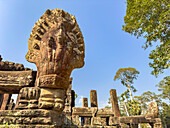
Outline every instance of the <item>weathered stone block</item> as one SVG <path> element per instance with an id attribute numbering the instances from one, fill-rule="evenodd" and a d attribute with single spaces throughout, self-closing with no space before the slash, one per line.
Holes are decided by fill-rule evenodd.
<path id="1" fill-rule="evenodd" d="M 120 112 L 118 103 L 117 96 L 116 89 L 111 89 L 110 92 L 111 101 L 112 105 L 112 110 L 114 113 L 115 118 L 116 117 L 120 117 Z"/>
<path id="2" fill-rule="evenodd" d="M 28 87 L 34 86 L 34 85 L 36 74 L 37 73 L 31 70 L 28 71 L 0 71 L 0 92 L 1 94 L 5 93 L 16 94 L 14 93 L 18 94 L 20 89 L 24 87 L 30 86 Z"/>
<path id="3" fill-rule="evenodd" d="M 97 112 L 97 107 L 73 107 L 73 111 L 72 115 L 78 115 L 82 117 L 90 117 L 94 116 Z"/>
<path id="4" fill-rule="evenodd" d="M 91 122 L 92 125 L 97 125 L 101 126 L 102 125 L 101 121 L 102 123 L 101 117 L 92 117 Z"/>
<path id="5" fill-rule="evenodd" d="M 99 109 L 97 112 L 96 116 L 99 117 L 107 117 L 114 116 L 114 114 L 112 110 L 113 109 Z"/>
<path id="6" fill-rule="evenodd" d="M 91 107 L 98 107 L 97 98 L 97 94 L 96 90 L 91 90 L 90 93 L 90 95 Z"/>
<path id="7" fill-rule="evenodd" d="M 109 117 L 109 125 L 111 126 L 120 124 L 120 118 L 118 117 Z"/>
<path id="8" fill-rule="evenodd" d="M 73 125 L 80 126 L 80 122 L 79 117 L 78 115 L 73 115 L 72 117 L 72 121 Z"/>

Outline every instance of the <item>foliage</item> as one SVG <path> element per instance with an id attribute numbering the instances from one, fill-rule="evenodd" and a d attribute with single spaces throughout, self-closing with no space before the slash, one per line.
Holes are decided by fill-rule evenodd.
<path id="1" fill-rule="evenodd" d="M 156 76 L 156 78 L 158 74 L 163 73 L 164 68 L 165 69 L 168 69 L 170 66 L 170 41 L 169 41 L 165 43 L 160 45 L 161 46 L 157 46 L 157 48 L 150 53 L 149 58 L 150 59 L 154 60 L 153 61 L 152 63 L 148 63 L 150 64 L 148 65 L 154 69 L 151 73 L 151 74 Z"/>
<path id="2" fill-rule="evenodd" d="M 121 98 L 122 97 L 118 97 L 119 104 L 119 108 L 121 116 L 127 116 L 127 111 L 126 113 L 125 107 Z"/>
<path id="3" fill-rule="evenodd" d="M 111 99 L 109 97 L 108 102 L 109 105 L 105 106 L 105 109 L 111 109 L 110 103 L 111 105 Z"/>
<path id="4" fill-rule="evenodd" d="M 168 0 L 127 0 L 127 5 L 126 16 L 124 17 L 124 21 L 123 30 L 135 36 L 137 36 L 137 38 L 142 37 L 146 38 L 146 41 L 142 47 L 147 48 L 148 46 L 152 46 L 153 42 L 155 42 L 159 40 L 161 43 L 161 45 L 157 46 L 157 48 L 150 53 L 149 58 L 153 61 L 149 64 L 153 69 L 154 70 L 150 73 L 157 77 L 158 74 L 163 73 L 163 69 L 168 69 L 170 66 L 170 42 L 169 38 L 170 32 L 169 30 L 170 26 L 170 17 L 169 13 L 170 3 Z"/>
<path id="5" fill-rule="evenodd" d="M 141 96 L 135 96 L 134 98 L 141 104 L 142 114 L 146 114 L 148 111 L 148 104 L 151 102 L 157 102 L 159 107 L 159 116 L 162 120 L 164 126 L 166 125 L 170 125 L 170 124 L 168 124 L 170 120 L 170 105 L 169 105 L 161 100 L 163 99 L 167 99 L 165 98 L 167 97 L 163 98 L 164 97 L 164 93 L 163 92 L 165 88 L 166 91 L 166 87 L 169 88 L 169 86 L 167 86 L 162 90 L 161 89 L 162 93 L 158 95 L 153 92 L 148 91 L 143 93 Z"/>
<path id="6" fill-rule="evenodd" d="M 131 102 L 132 100 L 133 102 L 132 91 L 134 92 L 138 91 L 134 88 L 133 83 L 134 79 L 137 79 L 137 77 L 139 73 L 139 71 L 138 71 L 134 68 L 131 67 L 127 68 L 121 68 L 117 71 L 115 77 L 114 75 L 114 80 L 120 80 L 122 84 L 128 88 L 130 90 L 124 93 L 129 93 L 131 98 Z M 127 97 L 127 94 L 126 95 Z"/>
<path id="7" fill-rule="evenodd" d="M 125 25 L 123 25 L 123 29 L 124 31 L 136 36 L 137 36 L 137 38 L 142 36 L 147 39 L 146 40 L 144 47 L 147 48 L 147 47 L 152 45 L 152 41 L 157 42 L 155 41 L 159 40 L 163 43 L 165 43 L 169 40 L 168 29 L 170 22 L 169 20 L 170 18 L 169 14 L 170 2 L 167 1 L 169 0 L 127 0 L 127 5 L 126 16 L 124 17 L 124 21 Z"/>
<path id="8" fill-rule="evenodd" d="M 117 71 L 115 77 L 114 75 L 114 80 L 120 80 L 123 85 L 127 87 L 130 85 L 130 86 L 134 93 L 135 91 L 136 93 L 136 90 L 133 86 L 132 84 L 135 83 L 133 81 L 135 78 L 136 80 L 139 73 L 139 71 L 138 71 L 134 68 L 128 67 L 130 68 L 121 68 Z"/>
<path id="9" fill-rule="evenodd" d="M 165 78 L 161 81 L 160 81 L 158 85 L 155 86 L 159 87 L 158 90 L 159 91 L 161 91 L 161 97 L 162 99 L 166 99 L 170 101 L 170 76 L 166 76 L 168 77 L 163 77 Z"/>
<path id="10" fill-rule="evenodd" d="M 129 100 L 129 95 L 128 91 L 130 90 L 125 91 L 124 94 L 123 92 L 119 98 L 118 96 L 119 104 L 119 108 L 122 116 L 126 116 L 131 115 L 129 116 L 136 115 L 140 115 L 141 113 L 141 105 L 139 101 L 137 100 L 132 100 L 134 101 Z M 127 113 L 125 110 L 126 108 L 124 107 L 127 107 Z M 123 103 L 124 101 L 124 105 Z"/>
<path id="11" fill-rule="evenodd" d="M 75 100 L 78 96 L 75 92 Z"/>
<path id="12" fill-rule="evenodd" d="M 141 115 L 141 106 L 139 101 L 138 100 L 134 100 L 132 101 L 128 101 L 127 104 L 128 111 L 131 116 L 134 115 Z"/>
<path id="13" fill-rule="evenodd" d="M 111 109 L 111 106 L 107 105 L 106 107 L 105 105 L 105 109 Z"/>
<path id="14" fill-rule="evenodd" d="M 162 104 L 162 108 L 160 112 L 160 117 L 162 120 L 164 127 L 167 126 L 165 127 L 170 127 L 170 105 L 169 105 L 164 102 Z"/>
<path id="15" fill-rule="evenodd" d="M 148 103 L 153 102 L 157 102 L 159 107 L 161 104 L 161 100 L 160 95 L 156 95 L 156 93 L 148 91 L 146 92 L 145 92 L 140 96 L 134 96 L 135 99 L 141 104 L 142 114 L 146 114 L 148 111 Z"/>

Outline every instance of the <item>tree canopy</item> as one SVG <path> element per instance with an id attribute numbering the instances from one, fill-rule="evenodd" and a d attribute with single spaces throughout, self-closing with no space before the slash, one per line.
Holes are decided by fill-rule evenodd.
<path id="1" fill-rule="evenodd" d="M 170 20 L 169 22 L 170 17 L 169 15 L 170 11 L 169 10 L 170 6 L 170 2 L 167 1 L 169 0 L 127 0 L 127 5 L 126 16 L 124 17 L 124 21 L 125 25 L 123 25 L 123 29 L 124 31 L 136 36 L 137 36 L 137 38 L 142 36 L 142 37 L 146 38 L 145 46 L 143 47 L 147 48 L 147 47 L 152 45 L 152 41 L 157 42 L 155 41 L 159 40 L 163 43 L 165 43 L 169 41 L 169 37 L 168 32 L 169 32 L 168 28 L 170 24 Z"/>
<path id="2" fill-rule="evenodd" d="M 132 100 L 131 90 L 131 88 L 133 92 L 136 92 L 136 90 L 133 85 L 135 79 L 137 79 L 137 77 L 140 72 L 135 69 L 135 68 L 130 67 L 128 68 L 121 68 L 117 71 L 115 77 L 114 75 L 114 80 L 120 80 L 123 85 L 127 87 L 128 87 L 130 94 Z"/>
<path id="3" fill-rule="evenodd" d="M 123 30 L 137 37 L 137 38 L 142 37 L 146 39 L 145 43 L 144 43 L 143 47 L 146 48 L 149 46 L 152 46 L 153 42 L 160 41 L 160 45 L 158 45 L 156 49 L 151 52 L 148 59 L 152 59 L 152 61 L 149 65 L 154 69 L 151 73 L 157 77 L 158 74 L 163 73 L 164 69 L 168 69 L 170 66 L 170 30 L 169 32 L 170 24 L 170 12 L 169 10 L 170 6 L 170 2 L 167 0 L 127 0 L 127 5 L 126 16 L 124 16 L 124 21 Z"/>
<path id="4" fill-rule="evenodd" d="M 157 78 L 158 74 L 160 74 L 164 72 L 164 69 L 168 69 L 170 66 L 170 42 L 165 42 L 167 43 L 161 44 L 160 46 L 156 46 L 158 47 L 150 53 L 149 58 L 150 59 L 154 60 L 152 61 L 154 62 L 149 63 L 149 66 L 153 68 L 154 69 L 151 73 L 151 74 L 156 76 Z"/>

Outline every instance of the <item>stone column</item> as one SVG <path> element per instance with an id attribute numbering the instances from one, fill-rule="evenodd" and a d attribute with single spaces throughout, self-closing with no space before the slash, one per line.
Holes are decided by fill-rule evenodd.
<path id="1" fill-rule="evenodd" d="M 71 107 L 75 107 L 75 91 L 73 90 L 71 90 L 71 99 L 72 97 L 71 102 Z"/>
<path id="2" fill-rule="evenodd" d="M 4 95 L 2 94 L 0 94 L 0 109 L 3 101 L 3 99 Z"/>
<path id="3" fill-rule="evenodd" d="M 2 58 L 0 54 L 0 61 L 2 61 Z"/>
<path id="4" fill-rule="evenodd" d="M 111 89 L 110 91 L 111 101 L 112 105 L 112 109 L 114 113 L 115 118 L 116 117 L 120 117 L 120 112 L 117 98 L 117 94 L 115 89 Z"/>
<path id="5" fill-rule="evenodd" d="M 12 94 L 4 94 L 4 96 L 3 101 L 1 106 L 1 110 L 7 110 L 7 106 L 9 103 L 11 99 Z"/>
<path id="6" fill-rule="evenodd" d="M 88 107 L 88 99 L 87 98 L 83 98 L 83 107 Z"/>
<path id="7" fill-rule="evenodd" d="M 21 94 L 19 93 L 17 97 L 17 98 L 14 110 L 18 107 L 20 98 L 21 98 Z"/>
<path id="8" fill-rule="evenodd" d="M 90 93 L 90 95 L 91 107 L 98 107 L 97 98 L 97 94 L 96 90 L 91 90 Z"/>
<path id="9" fill-rule="evenodd" d="M 88 99 L 87 98 L 83 98 L 83 107 L 88 107 Z M 88 117 L 85 117 L 85 121 L 84 125 L 88 125 L 89 124 Z"/>

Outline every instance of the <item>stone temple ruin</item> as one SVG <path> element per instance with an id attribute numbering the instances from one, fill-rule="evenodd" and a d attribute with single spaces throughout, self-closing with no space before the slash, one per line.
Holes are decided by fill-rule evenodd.
<path id="1" fill-rule="evenodd" d="M 47 10 L 35 24 L 31 33 L 28 43 L 28 52 L 26 56 L 27 61 L 35 63 L 37 67 L 37 71 L 33 71 L 32 69 L 26 68 L 21 64 L 6 61 L 4 62 L 0 56 L 0 128 L 76 128 L 78 127 L 85 128 L 137 128 L 139 123 L 149 123 L 151 127 L 157 128 L 161 128 L 161 121 L 158 117 L 158 107 L 156 103 L 150 103 L 149 108 L 149 113 L 146 115 L 122 117 L 121 118 L 118 104 L 116 90 L 111 88 L 110 93 L 112 105 L 112 109 L 98 109 L 97 96 L 96 90 L 91 90 L 90 95 L 91 107 L 88 106 L 88 99 L 83 97 L 83 107 L 75 107 L 75 93 L 71 87 L 72 79 L 70 76 L 73 69 L 83 67 L 84 63 L 85 52 L 83 36 L 74 16 L 60 9 L 55 9 L 53 10 Z M 16 105 L 11 98 L 11 94 L 18 94 Z"/>

